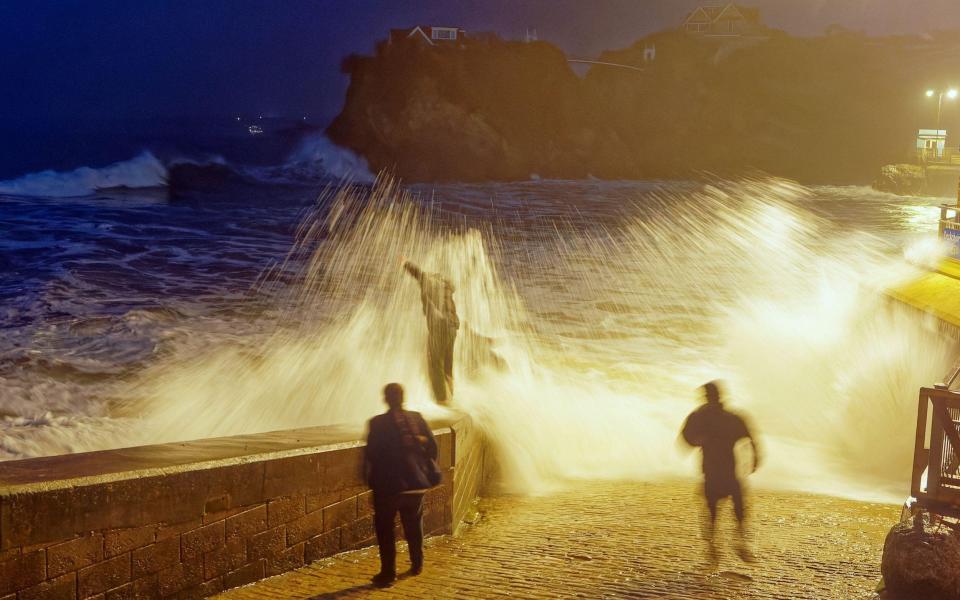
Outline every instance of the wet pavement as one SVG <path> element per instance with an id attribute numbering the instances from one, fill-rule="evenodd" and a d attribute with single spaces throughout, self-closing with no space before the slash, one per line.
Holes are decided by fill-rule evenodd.
<path id="1" fill-rule="evenodd" d="M 899 507 L 789 492 L 755 491 L 750 495 L 752 518 L 751 538 L 758 561 L 746 565 L 735 556 L 731 542 L 721 544 L 719 567 L 707 566 L 700 537 L 701 506 L 692 483 L 620 483 L 585 483 L 565 491 L 541 497 L 501 496 L 481 500 L 479 520 L 456 537 L 445 536 L 428 541 L 425 570 L 419 577 L 401 577 L 390 589 L 372 588 L 368 579 L 380 568 L 376 548 L 342 554 L 219 596 L 222 600 L 385 597 L 389 598 L 644 598 L 711 599 L 757 598 L 863 599 L 874 598 L 884 537 L 899 515 Z M 732 539 L 732 509 L 724 504 L 721 539 Z M 404 550 L 397 559 L 401 572 L 408 567 Z"/>

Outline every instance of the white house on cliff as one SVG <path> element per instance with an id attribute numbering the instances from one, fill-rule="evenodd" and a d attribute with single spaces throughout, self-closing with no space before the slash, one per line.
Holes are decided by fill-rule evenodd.
<path id="1" fill-rule="evenodd" d="M 760 12 L 758 8 L 747 7 L 734 3 L 710 4 L 701 6 L 690 12 L 683 23 L 683 29 L 692 34 L 715 37 L 735 37 L 759 34 L 763 32 L 764 27 L 760 19 Z"/>
<path id="2" fill-rule="evenodd" d="M 466 36 L 465 30 L 458 27 L 417 25 L 412 28 L 396 29 L 391 29 L 389 40 L 392 43 L 406 41 L 415 41 L 432 45 L 456 43 L 462 42 Z"/>

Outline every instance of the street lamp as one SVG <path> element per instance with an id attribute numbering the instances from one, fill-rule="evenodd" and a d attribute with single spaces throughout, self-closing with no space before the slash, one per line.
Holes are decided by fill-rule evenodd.
<path id="1" fill-rule="evenodd" d="M 938 136 L 939 134 L 941 124 L 942 104 L 945 95 L 950 100 L 956 99 L 960 93 L 956 88 L 949 88 L 951 89 L 941 90 L 928 89 L 926 92 L 926 96 L 931 98 L 936 95 L 938 99 L 937 127 Z"/>

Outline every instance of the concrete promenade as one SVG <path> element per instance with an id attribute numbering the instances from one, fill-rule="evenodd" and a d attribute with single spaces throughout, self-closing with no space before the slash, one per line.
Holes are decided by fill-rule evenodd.
<path id="1" fill-rule="evenodd" d="M 542 497 L 499 496 L 480 501 L 481 518 L 457 537 L 446 536 L 428 540 L 424 573 L 417 577 L 403 577 L 386 591 L 370 587 L 369 579 L 379 568 L 376 548 L 342 554 L 219 596 L 222 600 L 332 598 L 629 598 L 724 599 L 728 598 L 825 599 L 873 599 L 884 537 L 899 515 L 899 507 L 785 492 L 754 491 L 750 494 L 756 563 L 745 565 L 736 558 L 729 544 L 721 547 L 721 563 L 716 570 L 707 569 L 699 536 L 701 507 L 692 483 L 674 483 L 586 483 L 569 490 Z M 723 504 L 724 526 L 733 527 L 730 504 Z M 407 569 L 406 552 L 400 551 L 398 569 Z"/>

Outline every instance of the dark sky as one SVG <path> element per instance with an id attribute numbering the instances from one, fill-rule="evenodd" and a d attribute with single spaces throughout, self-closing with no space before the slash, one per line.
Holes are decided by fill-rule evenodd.
<path id="1" fill-rule="evenodd" d="M 676 25 L 697 0 L 181 0 L 159 1 L 5 0 L 0 5 L 0 119 L 20 121 L 43 119 L 90 119 L 114 117 L 251 114 L 333 116 L 341 104 L 346 83 L 338 68 L 342 57 L 351 52 L 368 52 L 389 28 L 421 23 L 458 25 L 472 31 L 495 31 L 507 38 L 519 37 L 527 26 L 537 28 L 541 39 L 555 42 L 574 55 L 594 55 L 602 49 L 624 47 L 647 33 Z M 833 22 L 874 34 L 920 33 L 941 29 L 960 29 L 960 0 L 744 0 L 744 4 L 761 7 L 766 23 L 799 35 L 814 35 Z"/>

